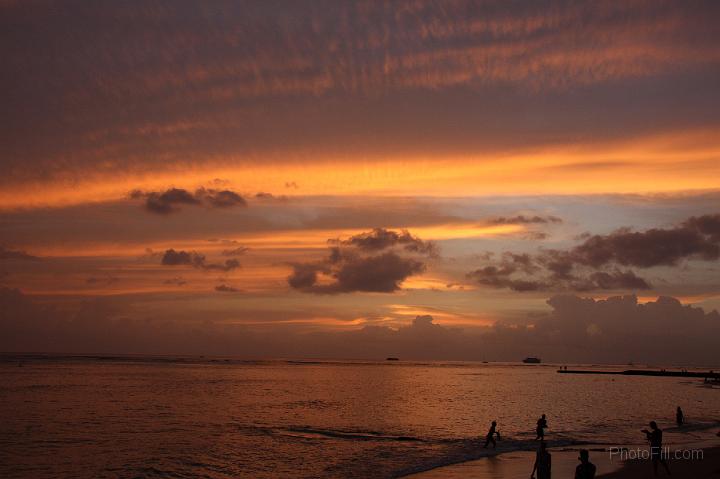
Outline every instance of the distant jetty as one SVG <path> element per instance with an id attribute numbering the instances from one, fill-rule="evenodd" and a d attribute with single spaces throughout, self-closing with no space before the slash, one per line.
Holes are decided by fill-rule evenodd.
<path id="1" fill-rule="evenodd" d="M 712 371 L 703 372 L 701 371 L 695 371 L 691 372 L 686 370 L 675 371 L 661 370 L 626 370 L 620 371 L 598 370 L 577 370 L 559 369 L 557 372 L 561 374 L 591 374 L 614 375 L 639 376 L 675 377 L 698 378 L 714 379 L 715 380 L 720 379 L 720 373 Z"/>

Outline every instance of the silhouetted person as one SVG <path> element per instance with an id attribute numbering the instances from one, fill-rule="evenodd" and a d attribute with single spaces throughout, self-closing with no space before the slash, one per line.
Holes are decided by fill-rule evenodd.
<path id="1" fill-rule="evenodd" d="M 544 440 L 544 431 L 548 426 L 545 414 L 542 414 L 541 418 L 539 418 L 537 422 L 536 433 L 537 435 L 536 440 Z"/>
<path id="2" fill-rule="evenodd" d="M 575 474 L 575 479 L 594 479 L 596 472 L 596 466 L 589 461 L 589 453 L 587 449 L 582 449 L 578 459 L 582 462 L 576 467 Z"/>
<path id="3" fill-rule="evenodd" d="M 531 479 L 535 477 L 535 472 L 537 472 L 537 479 L 551 479 L 551 454 L 547 450 L 546 442 L 542 441 L 536 454 L 536 458 L 531 476 Z"/>
<path id="4" fill-rule="evenodd" d="M 682 410 L 680 406 L 678 406 L 676 412 L 676 422 L 678 427 L 679 427 L 683 426 L 684 422 L 684 415 Z"/>
<path id="5" fill-rule="evenodd" d="M 651 421 L 649 424 L 651 430 L 643 429 L 642 432 L 644 432 L 650 444 L 650 450 L 654 474 L 657 475 L 658 463 L 662 464 L 669 476 L 670 474 L 668 464 L 662 456 L 662 430 L 659 429 L 655 421 Z"/>
<path id="6" fill-rule="evenodd" d="M 496 435 L 499 440 L 500 438 L 500 433 L 496 429 L 497 425 L 497 421 L 492 421 L 491 426 L 486 436 L 486 441 L 483 448 L 487 448 L 489 444 L 492 444 L 493 448 L 496 448 L 496 442 L 493 436 Z"/>

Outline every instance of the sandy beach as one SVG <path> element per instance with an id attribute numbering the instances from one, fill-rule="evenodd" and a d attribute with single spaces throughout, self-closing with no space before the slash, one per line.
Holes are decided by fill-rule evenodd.
<path id="1" fill-rule="evenodd" d="M 694 460 L 675 460 L 669 461 L 669 465 L 672 477 L 679 478 L 699 479 L 706 478 L 715 478 L 720 477 L 720 446 L 709 448 L 703 448 L 703 458 Z M 626 461 L 621 469 L 599 476 L 604 479 L 632 479 L 649 478 L 654 477 L 651 463 L 646 460 L 636 460 L 632 461 Z M 658 477 L 665 477 L 666 475 L 660 465 L 659 470 Z"/>
<path id="2" fill-rule="evenodd" d="M 516 451 L 440 468 L 408 476 L 413 479 L 458 479 L 470 477 L 480 479 L 526 479 L 530 476 L 535 455 L 533 451 Z M 591 461 L 597 466 L 597 477 L 605 479 L 638 479 L 654 477 L 651 463 L 647 460 L 636 460 L 624 461 L 612 460 L 608 451 L 595 449 L 590 451 Z M 692 479 L 720 477 L 720 447 L 703 448 L 703 458 L 694 460 L 670 460 L 671 477 Z M 572 478 L 578 462 L 578 448 L 551 449 L 553 465 L 553 477 L 562 478 Z M 667 476 L 661 468 L 657 477 Z"/>
<path id="3" fill-rule="evenodd" d="M 501 479 L 526 479 L 530 476 L 535 458 L 535 451 L 515 451 L 487 457 L 419 473 L 407 477 L 414 479 L 459 479 L 464 478 Z M 553 476 L 562 478 L 574 476 L 574 471 L 578 461 L 579 448 L 569 448 L 551 449 L 553 469 Z M 613 472 L 622 466 L 621 462 L 612 462 L 606 450 L 592 450 L 591 455 L 591 461 L 597 466 L 598 474 L 605 474 Z"/>

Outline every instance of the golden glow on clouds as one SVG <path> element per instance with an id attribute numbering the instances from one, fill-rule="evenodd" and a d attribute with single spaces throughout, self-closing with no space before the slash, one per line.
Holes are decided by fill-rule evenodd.
<path id="1" fill-rule="evenodd" d="M 156 256 L 158 261 L 166 249 L 194 251 L 210 255 L 218 255 L 224 250 L 233 249 L 241 245 L 247 247 L 252 251 L 289 252 L 307 250 L 326 250 L 328 239 L 340 238 L 344 239 L 367 231 L 367 228 L 354 228 L 352 229 L 325 229 L 283 230 L 246 234 L 234 234 L 231 239 L 237 242 L 237 245 L 220 244 L 203 239 L 193 239 L 181 238 L 156 242 L 142 242 L 143 246 L 131 243 L 102 243 L 90 244 L 81 242 L 70 244 L 57 244 L 51 243 L 33 248 L 28 252 L 38 256 L 51 257 L 133 257 L 138 258 Z M 527 229 L 525 225 L 513 224 L 489 225 L 465 222 L 459 222 L 441 225 L 405 227 L 415 235 L 425 240 L 442 240 L 476 238 L 492 238 L 523 233 Z M 387 224 L 386 229 L 398 230 L 402 228 Z"/>
<path id="2" fill-rule="evenodd" d="M 423 306 L 417 305 L 391 304 L 387 306 L 391 311 L 393 315 L 402 319 L 401 325 L 406 325 L 416 317 L 429 315 L 433 317 L 435 323 L 450 326 L 468 326 L 472 327 L 485 326 L 490 326 L 497 321 L 493 318 L 477 316 L 466 313 L 447 310 L 436 307 Z"/>
<path id="3" fill-rule="evenodd" d="M 231 166 L 235 160 L 231 158 L 208 160 L 205 166 L 183 172 L 153 171 L 121 177 L 97 175 L 88 170 L 85 179 L 73 182 L 23 183 L 0 190 L 0 209 L 49 206 L 61 206 L 124 199 L 132 189 L 161 190 L 173 186 L 191 189 L 206 185 L 209 178 L 221 178 L 228 187 L 248 195 L 263 191 L 280 194 L 321 195 L 384 195 L 465 196 L 519 194 L 576 194 L 673 192 L 695 189 L 714 189 L 720 185 L 720 169 L 717 162 L 720 155 L 720 131 L 714 129 L 649 136 L 635 140 L 605 144 L 580 144 L 504 154 L 492 153 L 460 157 L 428 157 L 398 158 L 385 160 L 352 158 L 318 160 L 301 164 L 284 162 L 275 158 L 270 161 L 258 161 L 241 166 Z M 287 190 L 286 182 L 295 182 L 300 188 Z"/>

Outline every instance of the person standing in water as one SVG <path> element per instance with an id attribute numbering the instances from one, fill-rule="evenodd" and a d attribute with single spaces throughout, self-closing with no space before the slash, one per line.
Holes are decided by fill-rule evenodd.
<path id="1" fill-rule="evenodd" d="M 535 479 L 535 472 L 537 472 L 537 479 L 551 479 L 551 454 L 547 450 L 546 442 L 542 441 L 536 454 L 536 458 L 531 476 L 531 479 Z"/>
<path id="2" fill-rule="evenodd" d="M 594 479 L 596 472 L 596 466 L 589 461 L 589 451 L 585 449 L 582 449 L 578 459 L 582 462 L 576 467 L 575 474 L 575 479 Z"/>
<path id="3" fill-rule="evenodd" d="M 679 427 L 683 426 L 684 422 L 684 415 L 682 410 L 680 406 L 678 406 L 676 412 L 676 422 L 678 427 Z"/>
<path id="4" fill-rule="evenodd" d="M 540 440 L 543 441 L 544 439 L 544 431 L 548 426 L 545 414 L 542 414 L 541 418 L 539 418 L 537 422 L 536 433 L 537 435 L 536 440 Z"/>
<path id="5" fill-rule="evenodd" d="M 669 467 L 662 455 L 662 430 L 657 425 L 656 421 L 651 421 L 649 424 L 651 430 L 643 429 L 642 432 L 646 434 L 646 437 L 650 444 L 650 451 L 654 474 L 657 475 L 658 463 L 662 464 L 668 475 L 670 475 Z"/>
<path id="6" fill-rule="evenodd" d="M 500 434 L 496 429 L 497 425 L 497 421 L 492 421 L 491 426 L 486 436 L 486 440 L 483 448 L 487 448 L 489 444 L 492 444 L 494 450 L 496 447 L 496 442 L 493 436 L 496 435 L 499 440 L 500 438 Z"/>

